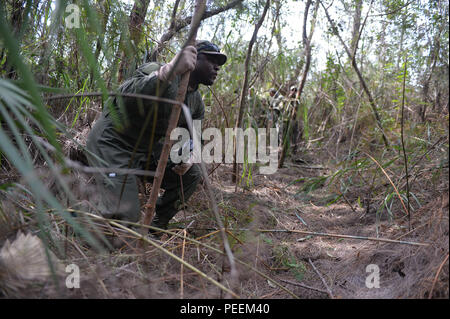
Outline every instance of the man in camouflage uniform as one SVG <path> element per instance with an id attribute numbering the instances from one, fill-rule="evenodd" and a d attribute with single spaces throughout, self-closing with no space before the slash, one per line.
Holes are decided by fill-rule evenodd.
<path id="1" fill-rule="evenodd" d="M 112 173 L 96 174 L 96 182 L 102 197 L 99 209 L 104 217 L 132 221 L 140 220 L 140 207 L 137 176 L 130 174 L 125 175 L 114 173 L 114 168 L 127 169 L 155 170 L 160 156 L 173 104 L 132 97 L 117 97 L 112 102 L 110 107 L 104 107 L 102 115 L 90 132 L 87 143 L 87 148 L 92 154 L 88 155 L 90 166 L 111 168 Z M 227 60 L 226 55 L 222 54 L 217 46 L 208 41 L 197 41 L 195 46 L 189 46 L 182 50 L 168 64 L 162 65 L 153 62 L 144 64 L 135 71 L 132 77 L 125 81 L 119 88 L 120 92 L 155 96 L 175 100 L 182 74 L 191 70 L 186 96 L 184 102 L 190 110 L 193 120 L 201 120 L 204 116 L 204 103 L 198 90 L 199 84 L 212 85 L 220 68 Z M 176 214 L 181 203 L 180 182 L 179 175 L 182 175 L 184 197 L 186 201 L 193 194 L 201 176 L 200 167 L 190 161 L 176 165 L 169 162 L 166 168 L 161 187 L 165 190 L 163 195 L 158 198 L 152 225 L 166 230 L 171 218 Z M 182 112 L 177 126 L 187 128 L 186 118 Z"/>

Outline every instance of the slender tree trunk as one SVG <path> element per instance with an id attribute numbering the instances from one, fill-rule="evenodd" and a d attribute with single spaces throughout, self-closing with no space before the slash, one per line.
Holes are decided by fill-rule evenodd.
<path id="1" fill-rule="evenodd" d="M 249 44 L 245 61 L 244 66 L 244 76 L 242 88 L 240 96 L 239 105 L 239 111 L 237 120 L 236 125 L 236 129 L 241 128 L 242 124 L 243 116 L 247 103 L 248 80 L 249 76 L 249 68 L 252 52 L 253 46 L 256 40 L 258 32 L 265 18 L 267 12 L 270 5 L 270 0 L 266 0 L 263 12 L 255 27 L 252 37 Z M 234 145 L 234 152 L 235 158 L 233 168 L 234 174 L 232 174 L 232 181 L 237 183 L 238 168 L 238 164 L 236 160 L 237 148 L 237 139 Z"/>
<path id="2" fill-rule="evenodd" d="M 353 24 L 352 39 L 350 48 L 351 48 L 353 55 L 356 55 L 357 48 L 358 46 L 360 29 L 361 25 L 361 20 L 362 4 L 362 0 L 356 0 L 355 3 L 355 12 L 353 20 Z"/>
<path id="3" fill-rule="evenodd" d="M 324 10 L 328 20 L 335 34 L 338 38 L 343 46 L 349 58 L 352 62 L 352 65 L 359 79 L 361 85 L 368 98 L 369 102 L 371 106 L 374 117 L 375 117 L 376 123 L 382 134 L 383 141 L 386 147 L 389 148 L 389 143 L 381 123 L 381 118 L 379 115 L 376 104 L 368 87 L 361 73 L 356 61 L 355 56 L 356 52 L 353 54 L 343 40 L 334 22 L 329 15 L 328 11 L 322 2 L 319 0 Z"/>
<path id="4" fill-rule="evenodd" d="M 283 47 L 283 43 L 281 33 L 280 19 L 279 19 L 281 7 L 281 1 L 275 1 L 275 18 L 274 25 L 275 37 L 277 42 L 278 48 L 278 52 L 281 54 Z M 275 28 L 276 26 L 276 30 Z"/>
<path id="5" fill-rule="evenodd" d="M 356 53 L 358 49 L 359 39 L 361 26 L 362 0 L 356 0 L 354 3 L 355 8 L 353 16 L 353 23 L 352 38 L 350 46 L 351 52 L 356 60 Z M 350 111 L 350 118 L 356 113 L 357 114 L 356 110 L 352 109 L 350 107 L 354 104 L 356 109 L 359 109 L 359 105 L 358 101 L 354 101 L 355 96 L 352 92 L 352 86 L 347 86 L 345 89 L 345 94 L 346 96 L 341 114 L 341 119 L 339 119 L 341 123 L 347 121 L 347 116 Z M 336 143 L 336 158 L 338 155 L 339 147 L 340 143 L 346 139 L 346 127 L 340 125 L 338 136 Z M 361 90 L 361 86 L 357 89 Z M 361 61 L 361 66 L 364 63 Z M 364 59 L 361 56 L 361 60 Z"/>

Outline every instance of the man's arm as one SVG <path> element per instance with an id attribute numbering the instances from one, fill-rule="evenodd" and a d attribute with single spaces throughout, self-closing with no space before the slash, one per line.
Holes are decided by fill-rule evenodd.
<path id="1" fill-rule="evenodd" d="M 195 68 L 196 60 L 196 49 L 192 46 L 187 46 L 184 50 L 179 52 L 170 62 L 162 66 L 157 63 L 148 63 L 143 65 L 137 69 L 131 78 L 127 80 L 121 85 L 120 90 L 123 93 L 130 93 L 143 94 L 155 96 L 161 96 L 172 99 L 175 99 L 179 81 L 179 76 L 186 72 L 191 71 Z M 164 90 L 162 94 L 160 90 Z"/>

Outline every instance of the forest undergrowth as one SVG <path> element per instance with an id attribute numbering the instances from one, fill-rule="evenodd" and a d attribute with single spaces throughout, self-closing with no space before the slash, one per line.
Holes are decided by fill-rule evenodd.
<path id="1" fill-rule="evenodd" d="M 67 202 L 67 209 L 97 238 L 109 237 L 108 243 L 101 243 L 97 248 L 75 233 L 70 225 L 51 211 L 47 211 L 50 221 L 46 228 L 52 239 L 50 247 L 58 259 L 57 264 L 65 266 L 75 264 L 80 268 L 80 289 L 68 289 L 64 280 L 68 275 L 60 270 L 55 281 L 31 282 L 29 287 L 7 292 L 11 297 L 54 298 L 219 298 L 233 295 L 245 298 L 448 298 L 448 267 L 443 267 L 448 256 L 448 158 L 448 140 L 430 137 L 430 141 L 418 141 L 414 150 L 417 162 L 410 172 L 410 219 L 405 209 L 406 194 L 402 187 L 404 168 L 401 158 L 395 150 L 373 155 L 378 161 L 370 159 L 362 149 L 371 145 L 360 144 L 359 151 L 349 154 L 346 144 L 330 140 L 303 146 L 299 154 L 291 158 L 273 175 L 252 174 L 242 177 L 238 189 L 229 177 L 232 166 L 223 164 L 209 167 L 211 181 L 230 245 L 237 262 L 239 281 L 233 285 L 230 280 L 230 266 L 224 254 L 222 241 L 203 184 L 188 202 L 187 208 L 177 214 L 170 226 L 170 233 L 164 235 L 159 242 L 147 241 L 143 249 L 139 244 L 137 226 L 100 218 L 90 207 L 97 197 L 91 175 L 73 169 L 64 176 L 78 200 L 60 199 Z M 1 211 L 2 244 L 8 239 L 13 240 L 18 232 L 39 234 L 42 230 L 33 215 L 34 203 L 20 183 L 3 183 Z M 367 288 L 368 265 L 377 265 L 380 275 L 379 288 Z M 54 182 L 46 167 L 42 167 L 40 173 L 51 190 Z M 145 202 L 151 186 L 147 182 L 147 189 L 142 188 L 141 199 Z M 68 156 L 74 146 L 66 142 Z M 82 133 L 78 139 L 83 144 Z M 14 179 L 10 170 L 8 178 Z"/>
<path id="2" fill-rule="evenodd" d="M 372 0 L 313 1 L 263 0 L 207 1 L 200 28 L 193 27 L 195 1 L 108 0 L 94 1 L 7 0 L 0 3 L 0 298 L 206 298 L 305 299 L 344 298 L 449 298 L 449 126 L 448 1 Z M 208 175 L 170 223 L 169 230 L 158 240 L 147 236 L 149 226 L 102 218 L 96 208 L 102 194 L 96 188 L 93 176 L 99 169 L 87 166 L 85 148 L 87 136 L 111 96 L 119 96 L 118 87 L 144 62 L 168 63 L 185 44 L 190 33 L 215 43 L 228 58 L 212 86 L 198 88 L 205 107 L 204 128 L 252 128 L 286 126 L 284 143 L 279 148 L 279 167 L 274 174 L 259 175 L 259 163 L 227 164 L 207 164 Z M 152 186 L 148 179 L 139 185 L 143 214 Z M 298 152 L 289 143 L 295 131 Z M 275 113 L 284 115 L 275 122 Z"/>

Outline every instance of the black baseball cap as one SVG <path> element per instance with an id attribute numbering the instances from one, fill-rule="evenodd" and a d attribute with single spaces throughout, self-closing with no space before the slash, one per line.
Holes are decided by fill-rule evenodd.
<path id="1" fill-rule="evenodd" d="M 214 55 L 218 57 L 219 65 L 221 65 L 225 64 L 227 60 L 227 56 L 225 54 L 221 53 L 219 47 L 209 41 L 205 40 L 197 40 L 195 46 L 197 50 L 197 54 L 200 53 L 212 55 Z"/>

